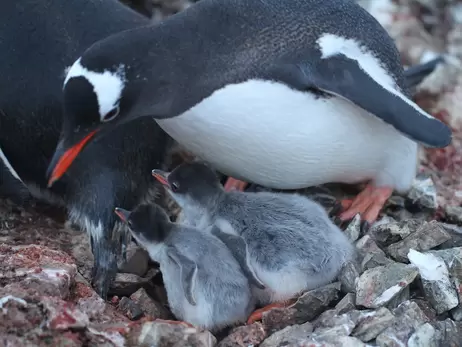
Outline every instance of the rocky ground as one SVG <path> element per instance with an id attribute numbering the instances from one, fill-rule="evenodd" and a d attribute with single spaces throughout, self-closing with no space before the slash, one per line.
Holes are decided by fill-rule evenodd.
<path id="1" fill-rule="evenodd" d="M 149 262 L 145 252 L 132 246 L 129 250 L 129 262 L 123 265 L 111 290 L 111 300 L 106 302 L 99 298 L 89 284 L 92 259 L 87 236 L 66 224 L 63 212 L 35 202 L 19 207 L 8 201 L 0 201 L 0 346 L 260 346 L 264 347 L 293 346 L 462 346 L 462 227 L 462 150 L 461 146 L 462 78 L 460 60 L 462 56 L 462 3 L 454 1 L 421 0 L 417 1 L 366 0 L 360 1 L 387 29 L 396 41 L 406 65 L 418 63 L 441 53 L 448 54 L 447 63 L 440 67 L 418 87 L 416 98 L 421 106 L 451 124 L 454 131 L 453 144 L 444 150 L 423 150 L 421 154 L 421 173 L 407 196 L 392 196 L 382 219 L 364 234 L 356 220 L 344 228 L 359 250 L 358 264 L 346 264 L 337 282 L 302 295 L 292 307 L 273 310 L 264 315 L 262 322 L 237 327 L 215 334 L 181 325 L 171 325 L 158 319 L 174 319 L 169 311 L 161 275 L 155 265 Z M 156 21 L 189 5 L 187 1 L 134 0 L 134 7 L 145 13 L 153 13 L 152 18 Z M 343 197 L 354 192 L 335 185 L 305 190 L 329 209 L 336 197 Z"/>

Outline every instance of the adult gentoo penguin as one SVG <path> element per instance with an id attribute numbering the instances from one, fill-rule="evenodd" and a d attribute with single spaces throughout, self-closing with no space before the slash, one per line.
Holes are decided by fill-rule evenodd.
<path id="1" fill-rule="evenodd" d="M 151 171 L 154 166 L 160 167 L 172 139 L 151 119 L 143 118 L 128 125 L 127 129 L 119 129 L 108 137 L 89 145 L 88 150 L 77 159 L 67 175 L 51 189 L 47 189 L 46 171 L 59 139 L 62 123 L 62 87 L 66 70 L 85 49 L 93 43 L 115 32 L 147 24 L 148 20 L 115 0 L 84 1 L 80 0 L 25 0 L 0 2 L 0 138 L 0 163 L 2 167 L 2 182 L 12 189 L 11 178 L 24 183 L 33 195 L 67 207 L 70 219 L 89 233 L 92 241 L 92 250 L 95 257 L 93 276 L 93 284 L 100 295 L 105 297 L 111 277 L 115 275 L 120 244 L 120 236 L 126 228 L 113 213 L 114 207 L 121 205 L 133 208 L 140 203 L 153 200 L 161 187 L 153 182 Z"/>
<path id="2" fill-rule="evenodd" d="M 203 0 L 157 25 L 139 28 L 119 33 L 95 43 L 70 68 L 64 83 L 64 135 L 57 148 L 48 172 L 50 185 L 63 174 L 87 142 L 132 119 L 144 116 L 154 116 L 164 130 L 194 153 L 225 174 L 273 188 L 293 189 L 330 182 L 354 183 L 368 181 L 368 185 L 353 201 L 345 202 L 346 210 L 339 216 L 345 220 L 360 212 L 365 221 L 373 222 L 393 190 L 407 191 L 416 173 L 418 144 L 445 148 L 451 141 L 451 130 L 411 101 L 397 49 L 384 28 L 365 10 L 351 0 L 272 0 L 258 1 L 236 0 Z M 241 185 L 230 182 L 226 189 Z"/>

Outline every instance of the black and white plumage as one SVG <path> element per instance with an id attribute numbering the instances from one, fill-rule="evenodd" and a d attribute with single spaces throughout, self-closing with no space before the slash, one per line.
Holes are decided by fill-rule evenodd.
<path id="1" fill-rule="evenodd" d="M 240 266 L 226 246 L 220 241 L 204 231 L 178 224 L 171 223 L 167 215 L 158 205 L 141 205 L 131 212 L 117 207 L 116 212 L 120 218 L 128 223 L 131 233 L 138 243 L 146 249 L 153 260 L 159 263 L 167 293 L 170 308 L 175 316 L 180 319 L 196 326 L 211 330 L 217 330 L 246 320 L 255 306 L 255 301 L 252 297 L 247 279 L 242 272 Z"/>
<path id="2" fill-rule="evenodd" d="M 370 180 L 375 187 L 387 189 L 381 193 L 384 199 L 394 190 L 403 192 L 409 189 L 416 174 L 418 144 L 434 147 L 445 147 L 451 142 L 451 131 L 447 126 L 423 110 L 411 100 L 396 47 L 384 28 L 364 9 L 351 0 L 203 0 L 157 25 L 122 32 L 95 43 L 70 68 L 64 84 L 65 113 L 64 136 L 49 167 L 50 183 L 59 178 L 65 168 L 61 157 L 70 148 L 81 149 L 82 139 L 101 136 L 118 125 L 138 117 L 153 116 L 168 133 L 192 152 L 225 174 L 272 188 L 294 189 L 331 182 L 356 183 Z M 371 204 L 374 194 L 366 195 L 363 210 Z"/>
<path id="3" fill-rule="evenodd" d="M 171 140 L 153 120 L 147 118 L 128 124 L 127 128 L 114 131 L 112 136 L 90 144 L 87 152 L 78 158 L 63 179 L 47 190 L 46 171 L 59 138 L 62 125 L 62 85 L 66 75 L 66 70 L 85 49 L 96 41 L 118 31 L 148 24 L 148 20 L 115 0 L 84 1 L 76 0 L 25 0 L 17 2 L 1 2 L 0 7 L 0 69 L 0 151 L 3 166 L 2 182 L 9 190 L 13 189 L 12 181 L 22 183 L 37 197 L 67 207 L 70 219 L 89 233 L 95 258 L 93 273 L 94 286 L 100 295 L 105 296 L 111 279 L 117 270 L 117 258 L 126 228 L 113 213 L 114 207 L 120 204 L 130 208 L 144 201 L 153 201 L 158 192 L 158 185 L 154 184 L 150 172 L 153 166 L 161 167 Z M 20 186 L 14 188 L 17 194 Z"/>
<path id="4" fill-rule="evenodd" d="M 168 188 L 169 192 L 182 208 L 178 222 L 208 230 L 227 245 L 248 275 L 260 304 L 264 305 L 277 301 L 284 301 L 294 297 L 301 292 L 319 287 L 328 283 L 335 279 L 344 263 L 353 259 L 355 255 L 354 247 L 343 232 L 331 221 L 322 206 L 303 196 L 296 194 L 261 192 L 257 193 L 239 192 L 225 192 L 214 173 L 209 167 L 202 163 L 195 162 L 180 165 L 170 173 L 165 173 L 159 170 L 153 170 L 153 175 Z"/>

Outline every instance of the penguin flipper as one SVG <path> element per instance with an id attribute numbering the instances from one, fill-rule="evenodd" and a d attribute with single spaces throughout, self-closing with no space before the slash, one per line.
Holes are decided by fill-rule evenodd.
<path id="1" fill-rule="evenodd" d="M 234 257 L 238 262 L 242 270 L 250 282 L 258 288 L 261 289 L 265 289 L 266 287 L 258 277 L 255 272 L 249 261 L 249 256 L 248 247 L 245 241 L 242 237 L 226 233 L 220 230 L 218 227 L 214 226 L 212 229 L 211 233 L 225 244 L 231 252 Z"/>
<path id="2" fill-rule="evenodd" d="M 443 56 L 439 56 L 427 62 L 415 65 L 408 67 L 404 72 L 405 81 L 408 88 L 413 88 L 417 86 L 425 78 L 432 73 L 439 64 L 445 61 Z"/>
<path id="3" fill-rule="evenodd" d="M 272 74 L 292 87 L 303 91 L 316 89 L 346 99 L 384 121 L 409 138 L 426 146 L 431 147 L 443 148 L 450 144 L 452 139 L 452 133 L 449 127 L 423 110 L 405 95 L 391 86 L 380 84 L 361 67 L 357 61 L 340 54 L 323 58 L 313 62 L 302 64 L 292 64 L 280 66 Z"/>
<path id="4" fill-rule="evenodd" d="M 192 306 L 196 306 L 197 303 L 195 295 L 195 289 L 197 277 L 198 268 L 196 263 L 181 254 L 174 249 L 169 250 L 169 257 L 179 266 L 180 270 L 180 276 L 185 297 Z"/>

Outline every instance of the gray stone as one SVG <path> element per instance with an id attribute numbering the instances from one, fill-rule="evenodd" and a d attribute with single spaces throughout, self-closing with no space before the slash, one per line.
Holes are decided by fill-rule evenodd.
<path id="1" fill-rule="evenodd" d="M 116 277 L 114 281 L 111 285 L 110 291 L 113 295 L 122 296 L 129 296 L 135 292 L 147 283 L 151 281 L 154 276 L 160 271 L 154 268 L 149 270 L 147 275 L 145 277 L 141 277 L 137 275 L 129 273 L 117 273 Z"/>
<path id="2" fill-rule="evenodd" d="M 462 322 L 455 322 L 450 319 L 447 319 L 443 321 L 438 321 L 431 323 L 437 330 L 437 336 L 438 346 L 451 347 L 458 347 L 461 345 L 462 337 Z"/>
<path id="3" fill-rule="evenodd" d="M 300 325 L 289 326 L 273 334 L 264 340 L 260 345 L 260 347 L 271 347 L 285 345 L 283 344 L 294 340 L 307 338 L 313 332 L 313 327 L 311 323 L 308 322 Z"/>
<path id="4" fill-rule="evenodd" d="M 457 247 L 453 248 L 440 250 L 429 250 L 427 253 L 433 254 L 443 259 L 448 267 L 449 271 L 450 270 L 454 259 L 457 258 L 461 260 L 462 260 L 462 247 Z"/>
<path id="5" fill-rule="evenodd" d="M 437 340 L 437 336 L 435 328 L 429 323 L 425 323 L 416 329 L 416 330 L 410 337 L 408 341 L 408 347 L 438 347 Z"/>
<path id="6" fill-rule="evenodd" d="M 119 301 L 118 305 L 118 309 L 126 316 L 131 320 L 137 320 L 143 316 L 143 312 L 138 304 L 126 297 L 124 297 Z"/>
<path id="7" fill-rule="evenodd" d="M 320 314 L 328 307 L 330 303 L 338 298 L 338 294 L 341 286 L 340 282 L 335 282 L 330 284 L 310 291 L 305 293 L 301 296 L 298 299 L 290 308 L 293 308 L 297 310 L 296 317 L 296 323 L 300 324 L 311 320 L 315 318 Z"/>
<path id="8" fill-rule="evenodd" d="M 413 202 L 413 203 L 433 210 L 437 208 L 438 206 L 436 190 L 434 183 L 430 175 L 425 173 L 419 173 L 414 180 L 410 190 L 407 193 L 407 198 Z"/>
<path id="9" fill-rule="evenodd" d="M 459 258 L 454 258 L 452 262 L 449 267 L 449 273 L 451 277 L 455 288 L 458 295 L 459 303 L 462 303 L 462 260 Z"/>
<path id="10" fill-rule="evenodd" d="M 137 329 L 132 329 L 128 338 L 128 345 L 144 347 L 150 347 L 154 346 L 158 347 L 177 346 L 200 347 L 212 347 L 216 345 L 216 338 L 208 331 L 202 331 L 198 329 L 186 326 L 182 324 L 171 324 L 163 322 L 154 321 L 152 322 L 145 322 Z"/>
<path id="11" fill-rule="evenodd" d="M 128 257 L 128 261 L 121 266 L 120 271 L 126 273 L 131 273 L 143 277 L 147 273 L 149 260 L 150 260 L 149 255 L 144 249 L 138 248 L 132 251 L 132 255 Z"/>
<path id="12" fill-rule="evenodd" d="M 333 321 L 338 317 L 341 315 L 338 315 L 335 309 L 331 309 L 325 311 L 321 314 L 314 320 L 312 322 L 314 329 L 316 329 L 320 327 L 328 327 L 332 326 L 332 321 Z"/>
<path id="13" fill-rule="evenodd" d="M 356 282 L 359 277 L 359 272 L 357 268 L 357 263 L 350 261 L 345 263 L 342 268 L 338 276 L 338 280 L 341 284 L 341 291 L 345 293 L 355 293 L 355 286 Z"/>
<path id="14" fill-rule="evenodd" d="M 146 292 L 144 288 L 141 288 L 130 296 L 130 299 L 137 303 L 141 308 L 145 315 L 155 318 L 168 320 L 173 318 L 173 317 L 169 310 L 165 308 L 162 304 L 152 299 Z"/>
<path id="15" fill-rule="evenodd" d="M 434 308 L 433 307 L 427 300 L 423 299 L 412 299 L 411 302 L 413 302 L 419 306 L 419 307 L 426 317 L 427 317 L 431 320 L 435 320 L 437 318 L 437 314 Z"/>
<path id="16" fill-rule="evenodd" d="M 260 344 L 267 336 L 266 332 L 264 328 L 261 324 L 257 322 L 250 325 L 246 325 L 238 327 L 232 330 L 227 337 L 222 340 L 216 347 L 241 347 L 256 346 Z"/>
<path id="17" fill-rule="evenodd" d="M 429 320 L 417 304 L 411 301 L 406 301 L 397 307 L 393 312 L 395 319 L 391 325 L 376 337 L 376 344 L 381 347 L 397 347 L 406 346 L 410 337 L 416 330 L 421 325 L 428 322 Z"/>
<path id="18" fill-rule="evenodd" d="M 366 234 L 355 243 L 357 249 L 362 253 L 380 253 L 385 254 L 378 246 L 374 239 L 370 234 Z"/>
<path id="19" fill-rule="evenodd" d="M 298 311 L 294 308 L 287 307 L 285 308 L 274 308 L 268 311 L 263 313 L 262 319 L 262 323 L 267 333 L 270 334 L 283 329 L 288 326 L 293 325 L 299 323 L 303 323 L 303 317 L 298 319 L 297 315 Z"/>
<path id="20" fill-rule="evenodd" d="M 387 265 L 394 262 L 387 258 L 385 254 L 377 245 L 373 239 L 370 235 L 366 235 L 356 242 L 356 246 L 359 252 L 362 257 L 361 261 L 360 268 L 361 273 L 367 270 L 378 266 L 382 266 Z"/>
<path id="21" fill-rule="evenodd" d="M 377 242 L 377 244 L 383 247 L 399 241 L 410 235 L 416 231 L 423 223 L 420 221 L 413 219 L 409 219 L 398 222 L 384 223 L 371 228 L 368 234 Z"/>
<path id="22" fill-rule="evenodd" d="M 356 324 L 354 320 L 354 316 L 347 314 L 337 315 L 335 310 L 330 310 L 323 313 L 313 324 L 315 328 L 314 332 L 318 335 L 323 335 L 326 331 L 331 332 L 333 328 L 340 329 L 337 333 L 340 335 L 350 335 L 352 331 Z"/>
<path id="23" fill-rule="evenodd" d="M 387 258 L 385 254 L 383 253 L 369 253 L 364 256 L 361 263 L 361 271 L 363 272 L 372 268 L 380 266 L 385 266 L 394 263 L 391 259 Z"/>
<path id="24" fill-rule="evenodd" d="M 403 262 L 408 262 L 407 255 L 410 249 L 414 249 L 418 251 L 424 251 L 429 250 L 437 246 L 450 239 L 450 236 L 438 222 L 434 221 L 428 223 L 424 223 L 418 230 L 399 242 L 390 245 L 387 249 L 388 254 L 398 261 Z"/>
<path id="25" fill-rule="evenodd" d="M 421 253 L 411 249 L 409 252 L 408 257 L 412 264 L 416 266 L 419 270 L 425 296 L 435 309 L 438 315 L 457 306 L 459 302 L 458 295 L 454 286 L 449 277 L 449 273 L 446 264 L 441 258 L 429 253 Z"/>
<path id="26" fill-rule="evenodd" d="M 446 218 L 452 222 L 458 223 L 462 223 L 462 207 L 460 206 L 446 206 L 444 210 L 445 210 Z"/>
<path id="27" fill-rule="evenodd" d="M 462 308 L 460 304 L 457 307 L 451 310 L 451 315 L 453 319 L 453 320 L 458 321 L 462 321 Z"/>
<path id="28" fill-rule="evenodd" d="M 355 323 L 346 315 L 336 317 L 336 322 L 340 322 L 340 324 L 332 324 L 332 326 L 319 328 L 314 331 L 311 336 L 313 339 L 320 341 L 334 342 L 340 336 L 349 336 L 353 330 Z"/>
<path id="29" fill-rule="evenodd" d="M 409 284 L 413 282 L 418 273 L 417 268 L 411 265 L 406 265 L 398 263 L 394 263 L 386 266 L 375 267 L 375 268 L 365 271 L 360 277 L 356 285 L 356 304 L 369 308 L 376 308 L 385 306 L 408 286 Z"/>
<path id="30" fill-rule="evenodd" d="M 356 303 L 355 295 L 352 293 L 348 293 L 336 304 L 335 309 L 337 314 L 342 314 L 350 311 L 355 309 L 355 301 Z"/>
<path id="31" fill-rule="evenodd" d="M 361 226 L 361 219 L 360 214 L 356 214 L 355 216 L 344 231 L 344 232 L 350 240 L 350 241 L 354 242 L 355 241 L 359 238 L 361 230 L 360 228 Z"/>
<path id="32" fill-rule="evenodd" d="M 397 295 L 391 300 L 389 302 L 386 307 L 391 310 L 394 309 L 400 305 L 401 303 L 406 301 L 410 299 L 410 290 L 409 286 L 407 286 Z"/>
<path id="33" fill-rule="evenodd" d="M 366 347 L 367 345 L 360 340 L 355 337 L 347 336 L 341 336 L 334 342 L 336 347 Z"/>
<path id="34" fill-rule="evenodd" d="M 386 308 L 379 308 L 378 310 L 361 312 L 361 310 L 357 320 L 357 324 L 352 334 L 355 337 L 359 339 L 364 342 L 370 341 L 376 338 L 379 334 L 390 326 L 393 322 L 395 318 L 393 314 Z"/>
<path id="35" fill-rule="evenodd" d="M 451 224 L 441 223 L 441 226 L 448 232 L 451 237 L 449 240 L 441 244 L 439 248 L 444 249 L 457 247 L 461 247 L 462 245 L 462 227 L 455 225 Z"/>

